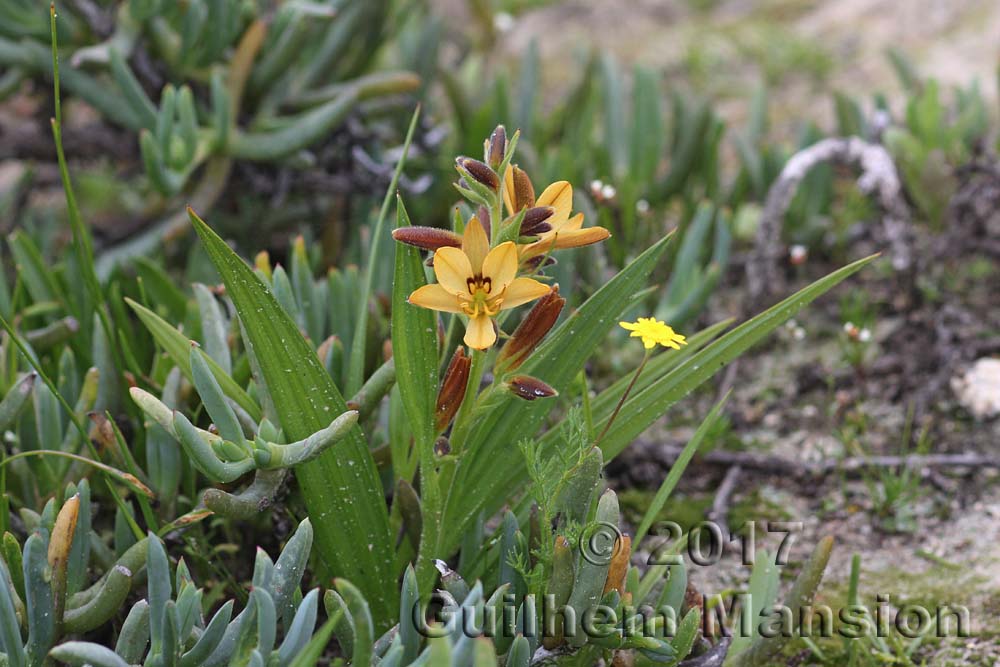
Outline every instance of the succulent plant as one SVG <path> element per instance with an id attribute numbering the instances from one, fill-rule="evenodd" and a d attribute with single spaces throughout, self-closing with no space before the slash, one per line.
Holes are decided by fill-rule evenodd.
<path id="1" fill-rule="evenodd" d="M 183 232 L 186 224 L 182 206 L 190 203 L 207 210 L 224 193 L 236 163 L 266 163 L 301 170 L 330 159 L 321 148 L 359 107 L 375 105 L 384 113 L 421 85 L 418 76 L 405 70 L 374 70 L 376 52 L 393 31 L 388 0 L 366 2 L 282 3 L 277 6 L 232 0 L 177 3 L 158 0 L 126 0 L 82 7 L 71 1 L 48 7 L 48 3 L 2 0 L 0 7 L 0 92 L 8 96 L 25 79 L 51 79 L 55 66 L 50 41 L 58 37 L 59 71 L 62 88 L 84 101 L 138 145 L 152 197 L 142 213 L 158 222 L 102 259 L 99 272 L 106 276 L 119 259 L 147 250 L 168 232 Z"/>
<path id="2" fill-rule="evenodd" d="M 100 644 L 81 641 L 64 642 L 52 649 L 49 655 L 59 661 L 73 665 L 91 664 L 100 667 L 131 665 L 169 665 L 208 667 L 225 665 L 288 666 L 303 652 L 313 637 L 318 613 L 319 591 L 315 589 L 302 596 L 299 586 L 312 544 L 312 527 L 305 519 L 290 538 L 276 561 L 272 561 L 263 550 L 258 550 L 253 573 L 253 587 L 245 608 L 233 618 L 234 602 L 230 600 L 223 604 L 207 622 L 202 613 L 202 590 L 196 587 L 183 560 L 179 561 L 172 577 L 168 558 L 160 540 L 152 534 L 144 541 L 147 579 L 147 595 L 130 608 L 113 651 Z"/>
<path id="3" fill-rule="evenodd" d="M 22 548 L 10 532 L 4 533 L 0 566 L 0 653 L 4 654 L 8 664 L 29 667 L 46 664 L 48 650 L 65 635 L 86 633 L 106 623 L 118 613 L 134 583 L 140 582 L 147 555 L 147 540 L 138 541 L 115 559 L 91 529 L 90 485 L 84 480 L 66 488 L 66 499 L 56 511 L 56 500 L 50 500 L 41 515 L 26 513 L 24 519 L 30 533 Z M 92 561 L 109 561 L 105 574 L 88 587 L 84 588 Z M 22 628 L 26 631 L 27 641 L 22 639 Z"/>
<path id="4" fill-rule="evenodd" d="M 155 423 L 180 443 L 192 464 L 206 477 L 217 483 L 230 483 L 253 471 L 256 475 L 254 482 L 242 494 L 234 495 L 215 489 L 206 490 L 204 500 L 208 508 L 218 513 L 244 519 L 266 508 L 283 478 L 283 471 L 314 458 L 341 439 L 358 422 L 357 410 L 348 411 L 337 417 L 325 428 L 300 441 L 286 444 L 277 444 L 282 438 L 280 431 L 265 418 L 258 424 L 248 423 L 249 417 L 240 418 L 216 379 L 207 357 L 197 346 L 191 346 L 190 365 L 195 387 L 207 411 L 214 421 L 214 431 L 197 428 L 179 411 L 171 409 L 156 397 L 137 387 L 130 389 L 133 399 Z"/>

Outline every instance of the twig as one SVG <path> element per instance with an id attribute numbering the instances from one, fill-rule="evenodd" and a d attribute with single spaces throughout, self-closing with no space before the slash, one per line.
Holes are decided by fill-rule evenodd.
<path id="1" fill-rule="evenodd" d="M 909 210 L 903 198 L 901 182 L 891 157 L 883 146 L 868 142 L 858 137 L 824 139 L 798 152 L 789 159 L 769 191 L 761 217 L 754 248 L 749 257 L 746 268 L 749 294 L 748 306 L 757 310 L 768 295 L 781 289 L 782 277 L 778 267 L 784 251 L 781 242 L 782 222 L 801 182 L 813 168 L 822 163 L 831 163 L 858 167 L 861 172 L 857 182 L 859 188 L 876 199 L 883 212 L 883 229 L 894 269 L 901 272 L 909 270 L 913 263 L 910 249 L 912 232 L 909 223 Z"/>
<path id="2" fill-rule="evenodd" d="M 708 514 L 708 520 L 716 523 L 722 530 L 724 534 L 729 534 L 727 518 L 730 500 L 743 469 L 741 465 L 734 465 L 728 469 L 724 478 L 718 488 L 711 508 Z"/>
<path id="3" fill-rule="evenodd" d="M 934 468 L 953 467 L 976 468 L 1000 468 L 1000 456 L 988 456 L 968 453 L 964 454 L 941 454 L 897 456 L 893 455 L 862 457 L 849 457 L 842 459 L 828 459 L 817 462 L 796 461 L 786 458 L 749 452 L 737 452 L 718 450 L 699 457 L 702 462 L 714 465 L 737 466 L 762 472 L 803 477 L 823 476 L 833 472 L 842 472 L 848 474 L 859 474 L 866 469 L 882 467 Z M 667 467 L 680 455 L 682 447 L 672 445 L 653 445 L 656 449 L 656 460 Z"/>
<path id="4" fill-rule="evenodd" d="M 724 637 L 707 652 L 701 655 L 691 658 L 680 663 L 678 667 L 721 667 L 726 659 L 731 639 L 728 637 Z"/>

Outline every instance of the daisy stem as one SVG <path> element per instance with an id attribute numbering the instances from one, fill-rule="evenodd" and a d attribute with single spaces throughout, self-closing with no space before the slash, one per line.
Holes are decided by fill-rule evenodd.
<path id="1" fill-rule="evenodd" d="M 637 368 L 629 384 L 620 398 L 614 410 L 594 444 L 595 448 L 601 442 L 615 420 L 628 397 L 635 384 L 651 355 L 651 349 L 646 349 L 643 359 Z"/>

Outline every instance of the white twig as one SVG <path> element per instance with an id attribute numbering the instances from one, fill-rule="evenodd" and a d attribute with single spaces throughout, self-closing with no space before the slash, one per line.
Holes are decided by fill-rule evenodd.
<path id="1" fill-rule="evenodd" d="M 857 168 L 861 172 L 857 182 L 859 188 L 876 200 L 883 213 L 883 229 L 894 268 L 898 271 L 905 271 L 911 267 L 909 211 L 904 199 L 902 187 L 894 162 L 888 152 L 882 145 L 866 141 L 858 137 L 824 139 L 798 152 L 789 159 L 769 191 L 757 232 L 756 242 L 747 264 L 747 275 L 750 298 L 748 302 L 755 308 L 760 307 L 763 298 L 780 288 L 781 276 L 778 267 L 783 255 L 781 240 L 782 221 L 801 182 L 815 166 L 825 163 L 839 164 Z"/>

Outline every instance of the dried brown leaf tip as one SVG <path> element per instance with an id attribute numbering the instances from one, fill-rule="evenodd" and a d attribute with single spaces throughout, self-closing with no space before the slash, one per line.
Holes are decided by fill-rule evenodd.
<path id="1" fill-rule="evenodd" d="M 532 401 L 541 398 L 555 397 L 559 393 L 553 388 L 544 382 L 536 378 L 525 375 L 520 375 L 512 378 L 508 381 L 507 385 L 510 391 L 521 399 Z"/>
<path id="2" fill-rule="evenodd" d="M 454 417 L 464 398 L 468 381 L 471 364 L 471 358 L 466 356 L 464 348 L 458 347 L 455 352 L 444 375 L 443 381 L 437 399 L 435 413 L 435 423 L 438 432 L 443 432 Z"/>
<path id="3" fill-rule="evenodd" d="M 393 238 L 397 241 L 426 250 L 435 251 L 443 247 L 461 247 L 463 238 L 451 231 L 438 228 L 423 226 L 409 226 L 398 228 L 392 232 Z"/>
<path id="4" fill-rule="evenodd" d="M 613 590 L 617 590 L 620 594 L 624 594 L 625 581 L 631 554 L 631 538 L 627 535 L 622 535 L 617 538 L 614 548 L 603 592 L 607 593 Z"/>
<path id="5" fill-rule="evenodd" d="M 525 317 L 501 350 L 498 356 L 496 366 L 499 371 L 508 372 L 518 368 L 544 338 L 555 324 L 566 302 L 559 294 L 558 285 L 554 285 L 551 291 L 540 299 Z"/>
<path id="6" fill-rule="evenodd" d="M 80 499 L 78 494 L 73 494 L 63 505 L 58 514 L 52 531 L 47 554 L 49 565 L 54 569 L 66 562 L 74 538 L 79 510 Z"/>

